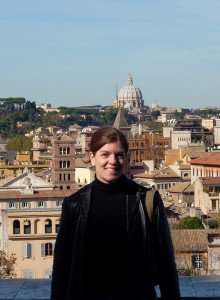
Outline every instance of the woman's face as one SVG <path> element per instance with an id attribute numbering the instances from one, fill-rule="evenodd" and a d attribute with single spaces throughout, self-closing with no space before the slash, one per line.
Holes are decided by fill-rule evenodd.
<path id="1" fill-rule="evenodd" d="M 107 144 L 106 144 L 99 149 L 94 155 L 91 152 L 90 157 L 92 164 L 93 165 L 94 165 L 96 169 L 96 177 L 101 181 L 105 183 L 109 183 L 117 179 L 124 173 L 126 158 L 126 154 L 120 142 L 119 141 L 111 143 Z"/>

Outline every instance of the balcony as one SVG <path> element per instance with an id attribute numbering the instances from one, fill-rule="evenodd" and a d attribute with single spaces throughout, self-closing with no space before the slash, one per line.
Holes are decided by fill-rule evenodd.
<path id="1" fill-rule="evenodd" d="M 50 294 L 50 279 L 40 279 L 36 280 L 32 279 L 7 279 L 5 280 L 0 280 L 0 300 L 6 299 L 11 300 L 45 300 L 49 300 Z M 205 277 L 181 277 L 180 280 L 181 292 L 183 299 L 200 300 L 212 300 L 210 299 L 220 300 L 220 276 L 209 276 Z"/>

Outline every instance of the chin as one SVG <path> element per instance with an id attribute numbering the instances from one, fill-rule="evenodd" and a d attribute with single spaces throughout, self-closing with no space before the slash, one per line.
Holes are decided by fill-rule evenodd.
<path id="1" fill-rule="evenodd" d="M 112 176 L 108 178 L 108 182 L 114 181 L 118 179 L 121 175 L 121 174 L 113 176 Z"/>

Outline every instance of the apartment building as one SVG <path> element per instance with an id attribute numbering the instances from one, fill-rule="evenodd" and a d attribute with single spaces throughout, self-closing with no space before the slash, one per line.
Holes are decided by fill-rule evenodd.
<path id="1" fill-rule="evenodd" d="M 1 222 L 1 243 L 8 254 L 15 253 L 16 259 L 14 272 L 17 278 L 48 278 L 51 276 L 54 244 L 59 227 L 61 206 L 64 197 L 69 195 L 71 191 L 54 190 L 52 184 L 31 173 L 23 174 L 12 180 L 0 188 L 0 219 L 5 220 Z"/>

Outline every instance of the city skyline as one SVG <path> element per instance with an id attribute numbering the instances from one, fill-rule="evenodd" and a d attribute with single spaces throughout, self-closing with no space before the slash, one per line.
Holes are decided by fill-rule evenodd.
<path id="1" fill-rule="evenodd" d="M 147 1 L 113 0 L 107 3 L 100 0 L 90 1 L 86 0 L 76 3 L 69 1 L 32 1 L 22 0 L 17 3 L 10 1 L 2 3 L 0 14 L 1 54 L 0 97 L 21 96 L 38 103 L 48 102 L 55 106 L 104 105 L 111 105 L 117 90 L 126 84 L 129 72 L 133 75 L 135 86 L 141 89 L 146 106 L 156 102 L 163 106 L 192 107 L 218 106 L 220 96 L 219 89 L 220 45 L 219 34 L 220 22 L 219 13 L 220 3 L 216 0 L 208 2 L 204 0 L 184 1 Z"/>

